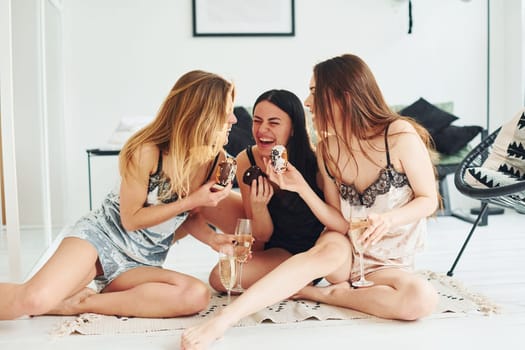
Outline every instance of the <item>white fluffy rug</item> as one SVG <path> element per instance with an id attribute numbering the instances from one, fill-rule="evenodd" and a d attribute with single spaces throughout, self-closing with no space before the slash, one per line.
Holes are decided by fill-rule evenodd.
<path id="1" fill-rule="evenodd" d="M 57 336 L 62 336 L 77 333 L 88 335 L 97 335 L 123 333 L 139 333 L 163 331 L 182 329 L 201 322 L 206 318 L 212 316 L 214 312 L 225 306 L 227 299 L 225 295 L 219 294 L 214 294 L 207 309 L 193 316 L 161 319 L 106 316 L 97 314 L 87 313 L 81 315 L 73 321 L 66 321 L 58 325 L 53 334 Z M 342 320 L 368 318 L 372 318 L 372 316 L 348 309 L 304 300 L 285 300 L 266 308 L 241 320 L 236 326 L 251 326 L 262 322 L 285 323 L 291 323 L 303 321 L 308 319 L 327 320 Z M 482 296 L 469 291 L 453 278 L 427 271 L 420 271 L 419 274 L 428 279 L 436 289 L 440 297 L 440 301 L 435 313 L 430 317 L 442 317 L 459 316 L 472 313 L 484 315 L 498 312 L 498 306 L 494 304 Z"/>

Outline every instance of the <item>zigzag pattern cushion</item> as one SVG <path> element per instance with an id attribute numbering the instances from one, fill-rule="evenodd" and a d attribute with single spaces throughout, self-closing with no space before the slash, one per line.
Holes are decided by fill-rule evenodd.
<path id="1" fill-rule="evenodd" d="M 466 179 L 472 181 L 471 185 L 474 187 L 489 188 L 504 186 L 513 184 L 521 181 L 525 181 L 525 179 L 520 179 L 515 177 L 515 176 L 504 173 L 498 170 L 494 170 L 481 167 L 473 167 L 468 169 Z M 516 195 L 516 198 L 523 200 L 525 199 L 525 193 L 521 194 L 521 193 Z"/>
<path id="2" fill-rule="evenodd" d="M 468 169 L 465 177 L 465 181 L 474 187 L 483 188 L 507 185 L 517 181 L 525 181 L 525 109 L 517 114 L 512 120 L 504 125 L 493 144 L 493 148 L 489 156 L 482 166 Z"/>

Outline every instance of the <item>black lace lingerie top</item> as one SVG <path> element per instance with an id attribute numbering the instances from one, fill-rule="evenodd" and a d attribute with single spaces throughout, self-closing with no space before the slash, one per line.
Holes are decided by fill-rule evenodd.
<path id="1" fill-rule="evenodd" d="M 351 205 L 357 205 L 362 204 L 369 208 L 374 204 L 377 196 L 389 192 L 391 187 L 400 188 L 409 184 L 408 178 L 405 174 L 397 172 L 391 163 L 387 138 L 388 130 L 388 125 L 385 130 L 385 143 L 387 163 L 386 167 L 380 171 L 377 179 L 360 194 L 353 184 L 337 183 L 336 179 L 330 173 L 325 163 L 325 169 L 330 177 L 338 186 L 341 199 L 347 201 Z"/>

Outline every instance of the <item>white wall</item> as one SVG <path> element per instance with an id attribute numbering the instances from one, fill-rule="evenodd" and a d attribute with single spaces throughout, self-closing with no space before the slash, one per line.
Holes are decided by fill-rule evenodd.
<path id="1" fill-rule="evenodd" d="M 16 168 L 18 184 L 20 215 L 22 225 L 40 227 L 52 214 L 53 220 L 62 224 L 64 220 L 63 178 L 66 161 L 63 156 L 63 97 L 61 73 L 62 69 L 60 28 L 61 22 L 59 10 L 47 0 L 20 0 L 11 2 L 12 6 L 13 78 L 14 113 Z M 48 202 L 49 196 L 55 210 L 51 214 Z M 46 192 L 48 180 L 51 184 L 51 193 Z"/>
<path id="2" fill-rule="evenodd" d="M 522 75 L 525 70 L 525 59 L 523 51 L 525 39 L 523 30 L 525 23 L 523 8 L 525 2 L 521 0 L 491 0 L 491 36 L 490 40 L 491 52 L 491 64 L 490 131 L 494 130 L 507 120 L 512 118 L 524 104 L 525 82 Z"/>
<path id="3" fill-rule="evenodd" d="M 408 2 L 391 0 L 371 1 L 347 0 L 296 0 L 296 33 L 295 37 L 215 38 L 192 38 L 191 0 L 68 0 L 63 3 L 65 129 L 64 221 L 70 223 L 88 210 L 86 148 L 104 145 L 121 117 L 129 115 L 154 115 L 168 91 L 179 76 L 190 69 L 204 69 L 219 73 L 234 80 L 238 90 L 237 104 L 250 105 L 259 93 L 269 88 L 287 88 L 305 98 L 312 67 L 318 61 L 347 52 L 358 54 L 370 64 L 389 104 L 407 104 L 422 96 L 431 101 L 454 101 L 456 114 L 461 118 L 458 123 L 485 125 L 486 89 L 486 1 L 432 0 L 413 2 L 414 25 L 412 34 L 408 35 Z M 493 113 L 507 117 L 508 111 L 517 110 L 523 103 L 522 95 L 517 102 L 509 91 L 523 91 L 523 82 L 513 76 L 521 77 L 522 63 L 507 59 L 507 38 L 519 46 L 522 40 L 519 19 L 505 17 L 522 1 L 513 0 L 502 2 L 493 0 L 499 10 L 493 11 L 497 53 L 493 59 L 493 72 L 500 96 L 493 97 Z M 105 192 L 115 179 L 115 162 L 108 160 L 93 165 L 93 176 L 100 188 L 94 190 Z M 516 33 L 518 38 L 510 38 L 509 33 Z"/>
<path id="4" fill-rule="evenodd" d="M 37 225 L 43 221 L 42 200 L 42 188 L 41 184 L 42 174 L 42 158 L 40 153 L 42 140 L 41 107 L 40 73 L 39 30 L 38 4 L 33 0 L 12 1 L 13 31 L 13 73 L 14 77 L 13 92 L 14 99 L 16 159 L 18 181 L 19 203 L 21 222 L 25 225 Z"/>

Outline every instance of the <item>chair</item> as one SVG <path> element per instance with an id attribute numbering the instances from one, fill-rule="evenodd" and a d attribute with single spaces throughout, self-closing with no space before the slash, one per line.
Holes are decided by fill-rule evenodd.
<path id="1" fill-rule="evenodd" d="M 454 163 L 452 164 L 437 164 L 436 167 L 439 186 L 439 193 L 442 199 L 443 205 L 442 210 L 437 214 L 440 216 L 451 216 L 467 222 L 472 224 L 476 221 L 469 215 L 464 215 L 458 212 L 453 211 L 450 201 L 449 189 L 448 188 L 447 176 L 455 173 L 460 164 L 458 163 Z M 478 226 L 486 226 L 488 223 L 487 216 L 486 214 L 478 224 Z"/>
<path id="2" fill-rule="evenodd" d="M 481 208 L 479 214 L 473 224 L 470 231 L 465 240 L 447 275 L 452 276 L 455 268 L 464 251 L 480 220 L 486 212 L 488 203 L 507 208 L 511 208 L 521 213 L 525 213 L 525 180 L 518 180 L 514 183 L 507 185 L 489 188 L 480 188 L 474 187 L 465 181 L 465 176 L 468 169 L 474 167 L 480 167 L 488 157 L 492 149 L 493 144 L 501 129 L 499 128 L 487 137 L 471 151 L 467 155 L 460 164 L 455 173 L 454 182 L 459 192 L 471 198 L 481 200 Z"/>

